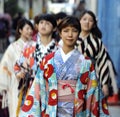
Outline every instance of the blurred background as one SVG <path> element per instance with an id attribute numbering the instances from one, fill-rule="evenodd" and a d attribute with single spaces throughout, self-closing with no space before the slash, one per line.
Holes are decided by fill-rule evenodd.
<path id="1" fill-rule="evenodd" d="M 0 0 L 0 27 L 2 30 L 3 22 L 2 24 L 3 19 L 6 20 L 5 26 L 6 25 L 7 26 L 4 34 L 0 32 L 0 56 L 1 58 L 5 50 L 10 43 L 14 41 L 14 37 L 16 26 L 16 19 L 18 19 L 23 16 L 29 19 L 33 22 L 33 19 L 36 15 L 44 13 L 51 13 L 55 14 L 61 11 L 62 11 L 70 15 L 77 15 L 79 14 L 75 14 L 75 10 L 82 11 L 83 9 L 87 9 L 91 10 L 96 14 L 98 22 L 98 24 L 103 34 L 103 39 L 102 37 L 103 42 L 107 49 L 112 59 L 118 74 L 117 79 L 117 81 L 119 89 L 120 89 L 120 43 L 120 0 L 74 0 Z M 115 115 L 115 113 L 113 117 L 117 117 L 120 115 Z M 80 3 L 80 2 L 84 3 L 83 5 L 81 4 Z M 119 108 L 119 105 L 116 110 Z"/>

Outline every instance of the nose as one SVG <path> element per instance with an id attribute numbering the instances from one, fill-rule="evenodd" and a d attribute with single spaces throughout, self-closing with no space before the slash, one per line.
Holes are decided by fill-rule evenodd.
<path id="1" fill-rule="evenodd" d="M 72 31 L 69 31 L 69 36 L 72 36 Z"/>
<path id="2" fill-rule="evenodd" d="M 32 28 L 31 30 L 30 28 L 29 33 L 32 34 L 33 32 Z"/>
<path id="3" fill-rule="evenodd" d="M 88 21 L 90 20 L 86 20 L 86 23 L 90 22 Z"/>

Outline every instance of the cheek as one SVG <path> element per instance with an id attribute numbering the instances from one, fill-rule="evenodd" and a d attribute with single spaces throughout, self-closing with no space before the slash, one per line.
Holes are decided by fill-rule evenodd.
<path id="1" fill-rule="evenodd" d="M 93 23 L 89 23 L 89 27 L 92 28 L 94 27 L 94 24 Z"/>
<path id="2" fill-rule="evenodd" d="M 77 40 L 79 36 L 78 32 L 77 34 L 74 34 L 74 39 L 76 39 Z"/>

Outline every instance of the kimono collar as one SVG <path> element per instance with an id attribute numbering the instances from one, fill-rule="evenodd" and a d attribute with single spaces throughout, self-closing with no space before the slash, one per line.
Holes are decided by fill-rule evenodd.
<path id="1" fill-rule="evenodd" d="M 42 60 L 44 56 L 50 53 L 55 51 L 57 49 L 55 40 L 53 38 L 52 40 L 48 45 L 47 47 L 46 45 L 46 51 L 44 52 L 42 48 L 43 46 L 41 45 L 43 45 L 40 40 L 37 40 L 36 47 L 34 55 L 34 56 L 36 60 L 38 66 L 39 64 Z"/>
<path id="2" fill-rule="evenodd" d="M 62 49 L 61 47 L 60 49 L 61 55 L 64 62 L 68 61 L 67 60 L 72 54 L 75 50 L 76 49 L 74 49 L 68 53 L 66 55 Z"/>

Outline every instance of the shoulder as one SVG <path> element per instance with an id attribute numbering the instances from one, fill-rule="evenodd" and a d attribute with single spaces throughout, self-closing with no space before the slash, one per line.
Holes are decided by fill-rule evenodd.
<path id="1" fill-rule="evenodd" d="M 31 45 L 34 46 L 36 45 L 36 42 L 32 40 L 31 40 L 27 42 L 27 45 Z"/>
<path id="2" fill-rule="evenodd" d="M 44 59 L 48 60 L 47 61 L 54 57 L 55 52 L 53 52 L 49 54 L 44 57 Z"/>
<path id="3" fill-rule="evenodd" d="M 85 56 L 78 51 L 80 55 L 79 57 L 80 61 L 82 61 L 84 63 L 91 63 L 92 62 L 90 58 L 91 57 Z"/>

